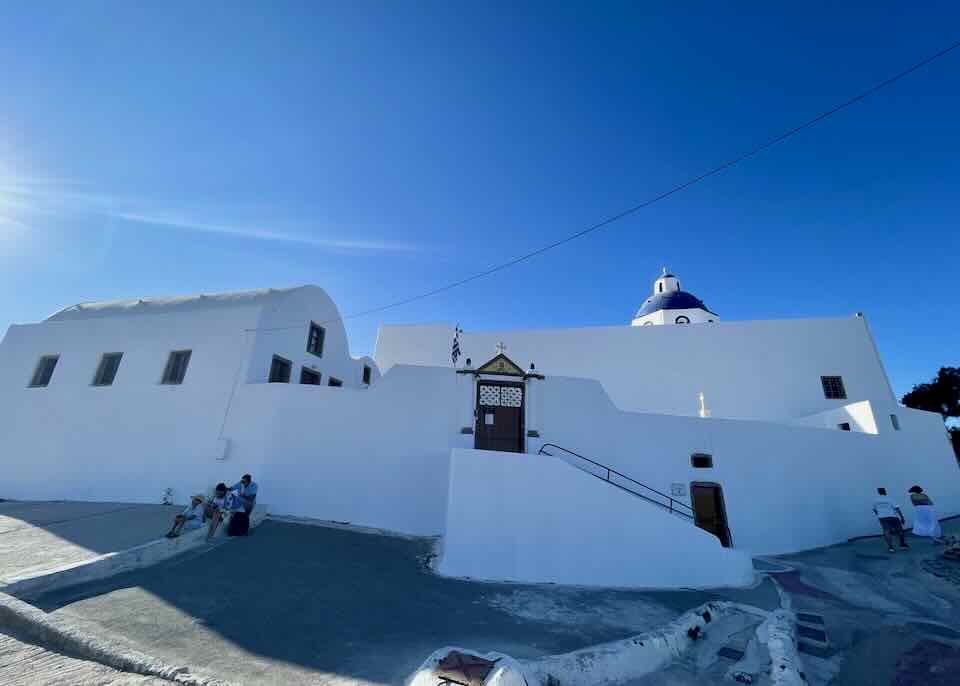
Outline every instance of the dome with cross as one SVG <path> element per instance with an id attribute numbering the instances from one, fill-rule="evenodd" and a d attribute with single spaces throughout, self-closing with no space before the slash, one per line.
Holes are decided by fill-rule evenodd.
<path id="1" fill-rule="evenodd" d="M 692 294 L 682 290 L 679 279 L 664 268 L 661 275 L 655 280 L 652 295 L 641 305 L 632 322 L 633 326 L 673 324 L 707 323 L 719 320 L 718 316 L 707 308 L 703 301 Z"/>

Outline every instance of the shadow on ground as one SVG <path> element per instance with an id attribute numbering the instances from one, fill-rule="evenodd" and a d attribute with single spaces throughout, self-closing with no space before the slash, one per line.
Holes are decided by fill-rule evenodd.
<path id="1" fill-rule="evenodd" d="M 25 502 L 8 501 L 0 503 L 0 578 L 31 573 L 92 558 L 102 554 L 131 548 L 156 538 L 169 528 L 174 516 L 181 508 L 159 505 L 52 501 L 44 502 Z"/>
<path id="2" fill-rule="evenodd" d="M 681 612 L 712 599 L 727 598 L 775 607 L 778 595 L 769 583 L 751 591 L 694 591 L 660 592 L 597 590 L 546 585 L 493 584 L 441 578 L 426 570 L 424 562 L 431 551 L 431 541 L 363 534 L 347 530 L 267 521 L 250 536 L 184 555 L 152 567 L 34 599 L 35 605 L 123 638 L 143 652 L 239 683 L 400 683 L 434 650 L 448 644 L 506 652 L 518 658 L 566 651 L 631 635 L 665 623 Z"/>

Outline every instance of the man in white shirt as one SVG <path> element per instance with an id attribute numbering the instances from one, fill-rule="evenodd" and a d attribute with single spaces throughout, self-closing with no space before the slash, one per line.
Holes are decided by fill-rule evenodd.
<path id="1" fill-rule="evenodd" d="M 887 543 L 889 552 L 894 552 L 893 541 L 894 535 L 899 535 L 901 548 L 908 548 L 902 526 L 905 521 L 902 511 L 888 499 L 886 489 L 881 487 L 877 489 L 879 497 L 873 506 L 873 511 L 881 523 L 884 539 Z"/>
<path id="2" fill-rule="evenodd" d="M 194 495 L 191 499 L 191 504 L 185 507 L 181 514 L 177 515 L 173 526 L 170 531 L 166 535 L 167 538 L 174 538 L 179 536 L 182 531 L 199 529 L 203 523 L 203 503 L 204 499 L 202 495 Z"/>

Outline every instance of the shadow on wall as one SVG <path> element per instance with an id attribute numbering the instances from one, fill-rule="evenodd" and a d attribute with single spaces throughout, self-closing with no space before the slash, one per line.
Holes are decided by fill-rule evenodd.
<path id="1" fill-rule="evenodd" d="M 148 654 L 226 679 L 244 683 L 315 683 L 318 672 L 380 683 L 400 684 L 438 645 L 459 644 L 506 652 L 522 658 L 561 652 L 629 636 L 649 628 L 650 615 L 662 622 L 664 614 L 677 613 L 721 596 L 707 592 L 643 592 L 478 583 L 440 577 L 426 571 L 424 561 L 431 552 L 431 540 L 367 535 L 345 530 L 267 521 L 248 538 L 231 541 L 204 554 L 188 553 L 158 565 L 80 587 L 51 593 L 32 602 L 49 613 L 69 606 L 70 614 L 98 622 L 107 632 L 120 635 Z M 505 612 L 501 600 L 519 594 L 529 598 L 528 612 Z M 644 608 L 634 615 L 609 621 L 597 613 L 596 608 Z M 251 655 L 271 660 L 269 665 Z"/>

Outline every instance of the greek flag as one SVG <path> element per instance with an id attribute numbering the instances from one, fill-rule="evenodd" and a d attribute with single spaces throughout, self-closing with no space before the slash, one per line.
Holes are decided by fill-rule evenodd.
<path id="1" fill-rule="evenodd" d="M 455 335 L 452 343 L 452 347 L 451 356 L 453 365 L 456 366 L 457 361 L 461 354 L 460 342 L 459 337 L 462 332 L 457 325 L 455 329 Z"/>

